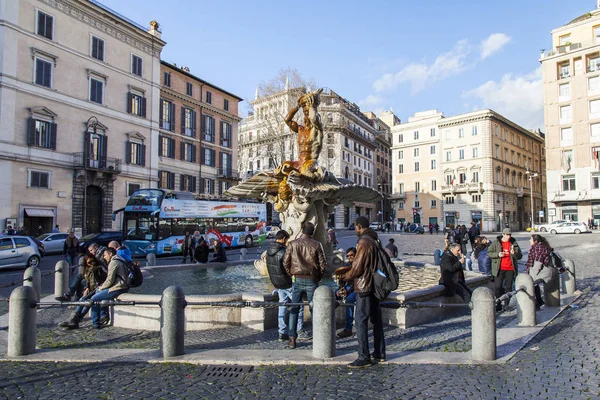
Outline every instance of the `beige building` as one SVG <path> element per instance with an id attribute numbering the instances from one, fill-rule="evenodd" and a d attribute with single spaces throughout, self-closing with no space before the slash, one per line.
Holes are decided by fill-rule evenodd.
<path id="1" fill-rule="evenodd" d="M 600 3 L 599 8 L 583 15 L 552 31 L 552 49 L 541 54 L 544 89 L 544 111 L 545 117 L 548 193 L 548 221 L 563 219 L 588 222 L 589 218 L 595 220 L 596 226 L 600 221 L 600 164 L 599 160 L 600 146 Z"/>
<path id="2" fill-rule="evenodd" d="M 9 222 L 25 227 L 26 233 L 34 235 L 49 231 L 58 223 L 62 231 L 73 227 L 78 234 L 119 228 L 118 221 L 112 222 L 111 213 L 125 204 L 129 194 L 137 187 L 156 187 L 158 167 L 158 114 L 160 54 L 165 42 L 161 40 L 157 23 L 151 23 L 149 29 L 138 25 L 93 1 L 75 0 L 14 0 L 1 2 L 0 17 L 2 28 L 2 50 L 0 54 L 0 169 L 3 173 L 0 194 L 0 216 L 2 229 Z"/>
<path id="3" fill-rule="evenodd" d="M 392 129 L 394 136 L 393 157 L 399 164 L 394 166 L 394 186 L 398 203 L 397 217 L 409 222 L 432 223 L 437 220 L 441 228 L 452 224 L 469 226 L 472 221 L 479 223 L 483 232 L 497 231 L 508 226 L 515 230 L 525 230 L 531 223 L 531 196 L 529 176 L 533 176 L 531 183 L 533 190 L 533 214 L 537 223 L 541 211 L 545 211 L 545 182 L 542 174 L 545 163 L 543 152 L 544 139 L 542 134 L 526 130 L 492 110 L 483 110 L 446 118 L 435 110 L 415 114 L 408 122 Z"/>

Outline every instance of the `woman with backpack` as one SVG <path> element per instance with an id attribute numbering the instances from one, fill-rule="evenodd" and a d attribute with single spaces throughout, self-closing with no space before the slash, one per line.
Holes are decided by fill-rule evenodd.
<path id="1" fill-rule="evenodd" d="M 533 234 L 530 239 L 530 243 L 531 247 L 529 251 L 526 265 L 527 271 L 530 274 L 534 281 L 541 279 L 546 283 L 551 279 L 552 271 L 550 264 L 550 258 L 553 250 L 549 244 L 546 238 L 538 234 Z M 539 285 L 534 286 L 536 301 L 536 308 L 539 309 L 544 303 L 541 294 L 541 290 Z"/>

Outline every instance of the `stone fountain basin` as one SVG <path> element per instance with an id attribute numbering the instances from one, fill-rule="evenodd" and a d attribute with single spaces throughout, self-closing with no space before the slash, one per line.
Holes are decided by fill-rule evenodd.
<path id="1" fill-rule="evenodd" d="M 220 307 L 188 305 L 185 309 L 186 331 L 208 330 L 236 326 L 244 326 L 261 331 L 277 327 L 277 308 Z M 421 302 L 452 303 L 461 303 L 462 299 L 458 295 L 451 298 L 443 296 L 444 286 L 436 284 L 439 278 L 439 267 L 405 267 L 400 269 L 401 283 L 398 291 L 391 294 L 386 301 Z M 137 305 L 133 306 L 113 306 L 113 326 L 127 328 L 160 331 L 161 311 L 159 305 Z M 406 328 L 424 323 L 444 315 L 451 315 L 456 310 L 439 308 L 430 308 L 411 309 L 403 308 L 395 309 L 383 308 L 382 314 L 385 324 Z M 265 293 L 239 292 L 238 293 L 201 295 L 186 294 L 186 302 L 265 301 Z M 161 294 L 126 293 L 118 297 L 121 301 L 157 302 L 161 300 Z M 490 285 L 490 277 L 473 272 L 465 271 L 468 286 L 472 288 Z M 345 307 L 338 307 L 336 311 L 336 322 L 341 328 L 345 319 Z M 307 307 L 304 318 L 310 321 L 310 314 Z M 413 278 L 414 283 L 410 284 L 409 275 Z M 245 264 L 237 260 L 236 265 Z M 397 265 L 404 266 L 403 262 Z"/>

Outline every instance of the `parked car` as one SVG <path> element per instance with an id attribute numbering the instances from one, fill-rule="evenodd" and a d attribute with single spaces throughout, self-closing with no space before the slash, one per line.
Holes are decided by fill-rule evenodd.
<path id="1" fill-rule="evenodd" d="M 34 240 L 32 238 L 25 236 L 2 236 L 0 239 L 0 268 L 25 267 L 35 267 L 39 266 L 41 257 L 38 247 Z"/>
<path id="2" fill-rule="evenodd" d="M 550 231 L 553 227 L 555 227 L 560 224 L 565 223 L 570 221 L 564 220 L 558 220 L 550 223 L 546 224 L 539 225 L 538 230 L 541 232 L 546 232 Z"/>
<path id="3" fill-rule="evenodd" d="M 36 244 L 38 247 L 39 252 L 41 257 L 43 257 L 47 254 L 46 252 L 44 243 L 38 239 L 32 236 L 29 236 L 29 238 L 33 240 Z"/>
<path id="4" fill-rule="evenodd" d="M 581 222 L 568 222 L 559 224 L 550 228 L 550 234 L 565 233 L 570 233 L 579 234 L 583 232 L 592 232 L 588 228 L 585 223 Z"/>
<path id="5" fill-rule="evenodd" d="M 266 228 L 266 232 L 267 238 L 271 239 L 275 238 L 276 233 L 281 229 L 277 226 L 267 226 Z"/>
<path id="6" fill-rule="evenodd" d="M 46 233 L 34 238 L 42 243 L 44 254 L 62 254 L 64 249 L 64 243 L 69 234 L 66 233 Z"/>
<path id="7" fill-rule="evenodd" d="M 424 228 L 420 223 L 414 224 L 415 223 L 408 225 L 405 229 L 405 231 L 409 233 L 422 234 L 424 233 Z"/>
<path id="8" fill-rule="evenodd" d="M 370 222 L 369 228 L 370 228 L 376 231 L 379 230 L 381 230 L 381 224 L 377 222 L 372 222 L 371 224 Z"/>
<path id="9" fill-rule="evenodd" d="M 103 232 L 90 234 L 84 236 L 79 239 L 79 253 L 84 254 L 86 251 L 88 246 L 93 243 L 98 243 L 99 245 L 106 246 L 112 241 L 117 241 L 122 244 L 123 237 L 121 231 L 107 231 Z"/>

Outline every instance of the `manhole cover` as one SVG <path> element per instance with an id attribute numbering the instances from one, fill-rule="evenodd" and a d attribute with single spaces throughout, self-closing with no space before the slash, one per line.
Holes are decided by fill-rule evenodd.
<path id="1" fill-rule="evenodd" d="M 234 378 L 239 378 L 243 377 L 248 373 L 252 371 L 253 366 L 215 366 L 207 369 L 202 375 L 209 377 L 221 378 L 225 377 Z"/>

